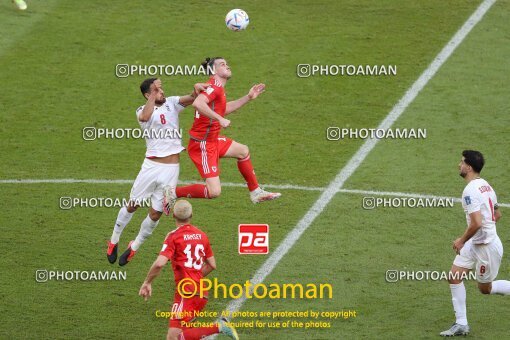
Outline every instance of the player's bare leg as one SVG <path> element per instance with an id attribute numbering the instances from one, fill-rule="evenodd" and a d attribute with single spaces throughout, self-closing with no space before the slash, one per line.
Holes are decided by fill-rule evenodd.
<path id="1" fill-rule="evenodd" d="M 113 231 L 111 238 L 108 242 L 107 257 L 108 261 L 113 264 L 117 260 L 118 244 L 121 235 L 123 231 L 126 226 L 130 221 L 134 213 L 137 209 L 139 205 L 135 205 L 132 201 L 125 207 L 121 208 L 118 214 Z"/>
<path id="2" fill-rule="evenodd" d="M 167 335 L 166 339 L 169 340 L 179 340 L 179 337 L 182 332 L 182 330 L 178 328 L 174 328 L 172 327 L 168 329 Z"/>
<path id="3" fill-rule="evenodd" d="M 279 198 L 282 194 L 276 193 L 268 192 L 260 188 L 254 170 L 250 157 L 249 148 L 245 145 L 233 141 L 229 148 L 223 157 L 230 158 L 236 158 L 239 172 L 241 173 L 247 184 L 250 192 L 250 198 L 254 204 L 265 201 L 272 200 Z"/>
<path id="4" fill-rule="evenodd" d="M 209 199 L 210 198 L 216 198 L 220 196 L 221 192 L 221 184 L 219 176 L 215 176 L 217 177 L 206 178 L 206 193 Z"/>
<path id="5" fill-rule="evenodd" d="M 119 265 L 123 266 L 130 262 L 140 247 L 151 234 L 156 227 L 162 214 L 162 212 L 154 210 L 151 206 L 149 209 L 149 213 L 142 223 L 138 234 L 135 240 L 130 242 L 127 248 L 124 252 L 119 259 Z"/>
<path id="6" fill-rule="evenodd" d="M 452 302 L 456 317 L 456 321 L 451 328 L 440 333 L 441 336 L 451 336 L 466 335 L 470 332 L 467 320 L 466 307 L 466 290 L 462 278 L 466 276 L 470 269 L 459 267 L 455 265 L 452 265 L 449 277 L 449 281 L 452 297 Z"/>
<path id="7" fill-rule="evenodd" d="M 182 331 L 182 337 L 186 340 L 198 340 L 211 335 L 221 333 L 233 339 L 238 340 L 239 338 L 238 334 L 235 328 L 224 318 L 221 318 L 218 323 L 213 326 L 207 327 L 199 327 L 187 328 Z M 167 339 L 179 339 L 180 329 L 174 328 L 169 328 L 169 331 L 167 335 Z M 170 331 L 175 330 L 177 331 Z"/>
<path id="8" fill-rule="evenodd" d="M 480 283 L 479 281 L 478 286 L 479 290 L 482 294 L 487 295 L 487 294 L 491 294 L 492 286 L 492 282 L 486 283 Z"/>

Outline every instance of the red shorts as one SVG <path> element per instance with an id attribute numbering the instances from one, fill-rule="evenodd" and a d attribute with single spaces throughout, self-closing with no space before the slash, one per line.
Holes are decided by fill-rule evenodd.
<path id="1" fill-rule="evenodd" d="M 219 164 L 219 159 L 225 155 L 231 145 L 233 140 L 224 136 L 219 136 L 217 140 L 197 141 L 193 139 L 190 139 L 187 150 L 191 159 L 197 168 L 202 178 L 218 177 L 220 173 Z"/>
<path id="2" fill-rule="evenodd" d="M 174 328 L 179 328 L 183 329 L 188 327 L 183 326 L 181 322 L 191 322 L 195 317 L 195 312 L 199 312 L 203 310 L 207 303 L 207 299 L 199 296 L 194 296 L 190 298 L 184 298 L 176 291 L 174 298 L 174 303 L 171 311 L 173 315 L 169 320 L 169 327 Z"/>

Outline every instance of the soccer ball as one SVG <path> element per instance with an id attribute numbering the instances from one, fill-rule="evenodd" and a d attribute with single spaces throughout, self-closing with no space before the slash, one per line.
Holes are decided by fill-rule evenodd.
<path id="1" fill-rule="evenodd" d="M 245 30 L 249 23 L 249 19 L 248 14 L 244 11 L 240 9 L 232 9 L 226 16 L 225 20 L 226 26 L 231 30 L 236 31 Z"/>

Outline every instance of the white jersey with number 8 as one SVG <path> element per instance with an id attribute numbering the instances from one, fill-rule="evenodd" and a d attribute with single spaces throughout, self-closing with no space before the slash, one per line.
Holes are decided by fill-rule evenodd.
<path id="1" fill-rule="evenodd" d="M 179 114 L 184 108 L 179 102 L 179 96 L 167 97 L 165 103 L 159 107 L 155 107 L 151 117 L 148 121 L 144 122 L 139 121 L 140 126 L 149 137 L 145 138 L 147 148 L 146 157 L 150 158 L 159 157 L 165 157 L 173 154 L 177 154 L 185 149 L 182 145 L 181 133 L 179 127 Z M 137 119 L 144 108 L 143 105 L 136 110 Z"/>

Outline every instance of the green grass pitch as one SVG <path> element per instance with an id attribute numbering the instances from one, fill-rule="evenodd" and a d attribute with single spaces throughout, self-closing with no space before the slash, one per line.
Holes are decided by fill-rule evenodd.
<path id="1" fill-rule="evenodd" d="M 153 297 L 146 303 L 137 293 L 173 222 L 164 217 L 150 239 L 146 241 L 132 263 L 121 269 L 128 276 L 126 281 L 52 281 L 37 284 L 34 273 L 39 269 L 97 271 L 120 270 L 107 262 L 104 251 L 117 214 L 117 208 L 59 208 L 59 197 L 128 197 L 131 185 L 110 183 L 5 183 L 13 179 L 135 179 L 144 157 L 145 142 L 133 139 L 83 141 L 82 128 L 89 126 L 101 128 L 137 128 L 134 110 L 144 103 L 137 86 L 146 76 L 115 77 L 115 64 L 197 65 L 207 56 L 224 56 L 234 72 L 226 88 L 228 99 L 239 98 L 257 81 L 267 84 L 266 92 L 231 117 L 232 125 L 224 134 L 249 146 L 260 183 L 324 189 L 363 144 L 363 139 L 326 140 L 327 127 L 376 128 L 482 1 L 331 0 L 309 1 L 129 1 L 27 0 L 28 10 L 21 12 L 9 1 L 0 2 L 0 181 L 3 205 L 0 220 L 1 249 L 0 256 L 0 339 L 164 339 L 168 320 L 155 317 L 156 310 L 169 311 L 173 295 L 173 274 L 167 267 L 153 285 Z M 454 257 L 450 243 L 465 229 L 465 219 L 460 203 L 451 208 L 394 208 L 362 209 L 363 193 L 338 193 L 269 275 L 265 283 L 331 283 L 333 299 L 249 299 L 240 311 L 357 311 L 356 318 L 327 320 L 329 328 L 238 328 L 241 339 L 434 339 L 454 321 L 448 285 L 445 281 L 385 281 L 386 270 L 448 270 Z M 508 180 L 510 81 L 510 0 L 497 1 L 395 123 L 394 127 L 427 129 L 426 139 L 381 140 L 345 184 L 346 189 L 459 197 L 465 185 L 456 171 L 462 149 L 482 150 L 487 160 L 483 175 L 496 190 L 500 203 L 510 203 L 510 184 Z M 283 189 L 281 200 L 253 206 L 244 187 L 228 186 L 216 200 L 194 200 L 194 223 L 208 232 L 219 268 L 211 275 L 226 284 L 243 283 L 253 275 L 322 194 L 319 190 Z M 509 297 L 481 296 L 474 282 L 467 282 L 467 307 L 472 339 L 508 338 Z M 317 76 L 302 79 L 295 74 L 297 64 L 398 65 L 397 76 Z M 270 254 L 249 256 L 237 254 L 237 226 L 241 223 L 266 223 L 270 225 Z M 166 95 L 183 95 L 204 76 L 161 76 Z M 224 17 L 231 8 L 242 8 L 251 16 L 247 31 L 233 32 L 225 28 Z M 121 237 L 120 252 L 135 237 L 147 210 L 139 209 Z M 243 183 L 233 160 L 222 160 L 222 182 Z M 510 249 L 509 209 L 503 206 L 498 232 L 505 248 Z M 185 152 L 181 158 L 181 181 L 200 181 L 198 173 Z M 207 311 L 224 311 L 230 299 L 210 299 Z M 186 135 L 194 116 L 191 107 L 181 113 L 181 125 Z M 510 279 L 510 256 L 504 255 L 498 278 Z M 257 320 L 241 317 L 232 321 Z"/>

